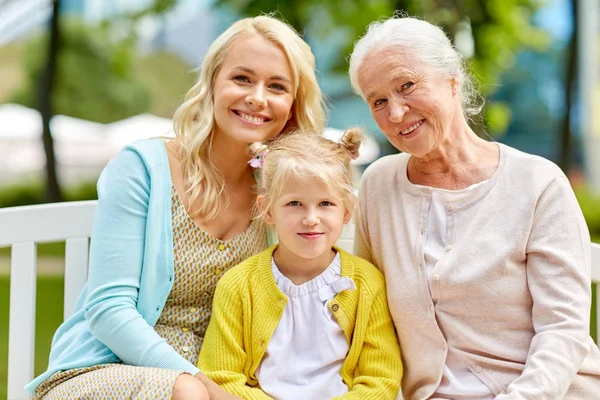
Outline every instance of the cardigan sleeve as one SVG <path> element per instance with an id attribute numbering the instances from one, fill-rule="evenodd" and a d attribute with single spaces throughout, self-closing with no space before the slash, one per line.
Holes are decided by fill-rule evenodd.
<path id="1" fill-rule="evenodd" d="M 215 292 L 211 318 L 200 353 L 198 365 L 205 375 L 219 385 L 226 391 L 247 400 L 272 399 L 260 389 L 248 385 L 248 378 L 246 374 L 249 355 L 244 345 L 243 310 L 243 304 L 234 277 L 231 273 L 224 275 L 218 283 Z"/>
<path id="2" fill-rule="evenodd" d="M 400 349 L 394 325 L 388 309 L 386 297 L 385 285 L 382 275 L 376 283 L 372 301 L 368 324 L 366 330 L 363 344 L 356 368 L 357 372 L 349 385 L 350 390 L 343 395 L 335 398 L 341 400 L 395 400 L 399 391 L 403 370 Z"/>
<path id="3" fill-rule="evenodd" d="M 550 183 L 538 199 L 534 215 L 532 228 L 527 246 L 527 282 L 533 300 L 532 317 L 535 334 L 531 342 L 524 370 L 521 375 L 508 386 L 507 393 L 497 396 L 497 400 L 541 398 L 563 399 L 589 351 L 589 319 L 591 303 L 590 284 L 591 263 L 590 258 L 590 239 L 584 219 L 576 199 L 566 177 L 560 175 Z"/>
<path id="4" fill-rule="evenodd" d="M 89 274 L 87 285 L 88 295 L 85 306 L 85 316 L 88 322 L 90 332 L 127 365 L 157 367 L 186 371 L 194 375 L 199 371 L 196 366 L 186 360 L 162 339 L 146 321 L 136 308 L 138 298 L 145 243 L 146 222 L 150 197 L 150 180 L 146 166 L 138 153 L 132 149 L 127 148 L 107 165 L 98 182 L 98 203 L 92 232 Z"/>

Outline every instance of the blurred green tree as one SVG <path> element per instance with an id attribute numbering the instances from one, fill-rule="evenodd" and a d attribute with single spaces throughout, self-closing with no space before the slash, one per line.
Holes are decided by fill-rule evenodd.
<path id="1" fill-rule="evenodd" d="M 149 100 L 146 89 L 136 79 L 133 68 L 134 60 L 133 42 L 129 40 L 114 42 L 106 40 L 106 33 L 102 28 L 88 26 L 78 20 L 66 20 L 61 22 L 61 48 L 57 58 L 57 67 L 54 87 L 52 91 L 52 114 L 62 114 L 93 121 L 105 123 L 128 117 L 146 111 L 149 105 Z M 44 70 L 46 55 L 43 50 L 47 39 L 45 34 L 30 39 L 25 48 L 24 66 L 27 72 L 27 79 L 23 87 L 15 93 L 13 101 L 31 107 L 36 105 L 36 91 L 40 75 Z"/>
<path id="2" fill-rule="evenodd" d="M 24 64 L 26 79 L 22 88 L 16 92 L 12 101 L 39 110 L 42 117 L 43 127 L 42 138 L 46 156 L 47 201 L 60 201 L 62 197 L 56 170 L 56 163 L 49 121 L 53 115 L 60 114 L 105 123 L 128 117 L 148 110 L 150 103 L 147 89 L 136 79 L 134 67 L 136 38 L 135 33 L 135 22 L 147 15 L 161 15 L 176 6 L 177 0 L 154 0 L 144 8 L 134 13 L 105 21 L 98 26 L 90 26 L 73 19 L 66 20 L 61 14 L 60 0 L 52 0 L 53 9 L 48 31 L 33 37 L 26 45 Z M 117 28 L 125 28 L 119 36 Z"/>
<path id="3" fill-rule="evenodd" d="M 339 61 L 330 72 L 335 73 L 347 73 L 347 58 L 355 41 L 364 33 L 368 24 L 385 16 L 390 16 L 397 11 L 403 11 L 441 26 L 459 49 L 468 59 L 471 70 L 478 79 L 483 96 L 492 95 L 498 86 L 501 73 L 513 64 L 516 53 L 524 48 L 543 49 L 550 43 L 548 36 L 532 24 L 533 13 L 543 4 L 543 0 L 341 0 L 217 0 L 216 6 L 225 6 L 242 15 L 256 15 L 267 12 L 276 12 L 300 32 L 305 32 L 316 40 L 325 40 L 335 32 L 343 32 L 344 41 L 340 46 L 330 50 L 337 52 Z M 499 101 L 485 105 L 484 116 L 488 130 L 493 134 L 503 134 L 510 121 L 510 109 Z M 340 96 L 353 96 L 350 91 Z"/>

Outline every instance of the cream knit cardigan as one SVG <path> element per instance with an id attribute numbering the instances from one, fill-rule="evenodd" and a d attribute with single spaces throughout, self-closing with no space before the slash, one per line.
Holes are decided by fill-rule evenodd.
<path id="1" fill-rule="evenodd" d="M 589 335 L 590 297 L 590 237 L 580 209 L 567 179 L 558 167 L 544 159 L 500 144 L 500 161 L 496 172 L 476 198 L 448 210 L 447 253 L 435 267 L 432 286 L 439 299 L 434 303 L 428 287 L 426 267 L 423 255 L 431 193 L 429 188 L 410 184 L 406 172 L 409 155 L 402 154 L 385 157 L 372 164 L 364 174 L 359 195 L 359 211 L 355 246 L 356 254 L 376 264 L 385 274 L 389 307 L 398 333 L 405 367 L 402 388 L 405 399 L 425 399 L 432 395 L 440 382 L 447 352 L 452 350 L 497 395 L 496 399 L 600 399 L 600 352 Z M 446 329 L 443 335 L 437 321 Z"/>

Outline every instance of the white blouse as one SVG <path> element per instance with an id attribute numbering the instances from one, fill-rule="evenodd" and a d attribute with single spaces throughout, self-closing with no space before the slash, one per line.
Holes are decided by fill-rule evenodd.
<path id="1" fill-rule="evenodd" d="M 445 190 L 431 187 L 432 199 L 428 214 L 427 233 L 424 253 L 429 283 L 436 279 L 435 266 L 444 256 L 446 252 L 447 232 L 447 207 L 457 203 L 467 201 L 477 195 L 477 188 L 481 187 L 487 181 L 483 181 L 462 190 Z M 441 382 L 432 398 L 436 398 L 464 400 L 490 400 L 494 398 L 493 392 L 476 376 L 458 356 L 449 351 L 446 359 Z M 440 325 L 441 330 L 447 339 L 444 326 Z M 434 303 L 438 300 L 433 298 Z"/>
<path id="2" fill-rule="evenodd" d="M 331 264 L 320 275 L 301 285 L 297 286 L 281 273 L 272 259 L 272 270 L 277 286 L 289 298 L 282 317 L 268 345 L 263 359 L 256 372 L 257 379 L 262 390 L 274 399 L 296 400 L 315 399 L 330 399 L 348 392 L 348 388 L 341 378 L 341 367 L 350 348 L 343 331 L 327 306 L 329 301 L 338 293 L 344 290 L 353 290 L 357 288 L 350 278 L 341 276 L 340 257 L 338 253 Z"/>

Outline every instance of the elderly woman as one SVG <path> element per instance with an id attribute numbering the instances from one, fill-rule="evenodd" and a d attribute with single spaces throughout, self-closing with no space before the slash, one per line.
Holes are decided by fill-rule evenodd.
<path id="1" fill-rule="evenodd" d="M 590 240 L 585 221 L 565 175 L 551 162 L 478 137 L 468 125 L 468 117 L 480 111 L 471 101 L 476 98 L 462 58 L 440 28 L 421 20 L 404 17 L 371 24 L 366 35 L 357 42 L 350 60 L 351 85 L 367 102 L 380 129 L 401 154 L 384 157 L 370 166 L 364 174 L 359 201 L 360 216 L 357 224 L 356 253 L 378 265 L 385 273 L 390 307 L 402 347 L 405 367 L 402 389 L 406 399 L 600 399 L 600 352 L 589 336 L 590 294 Z"/>

